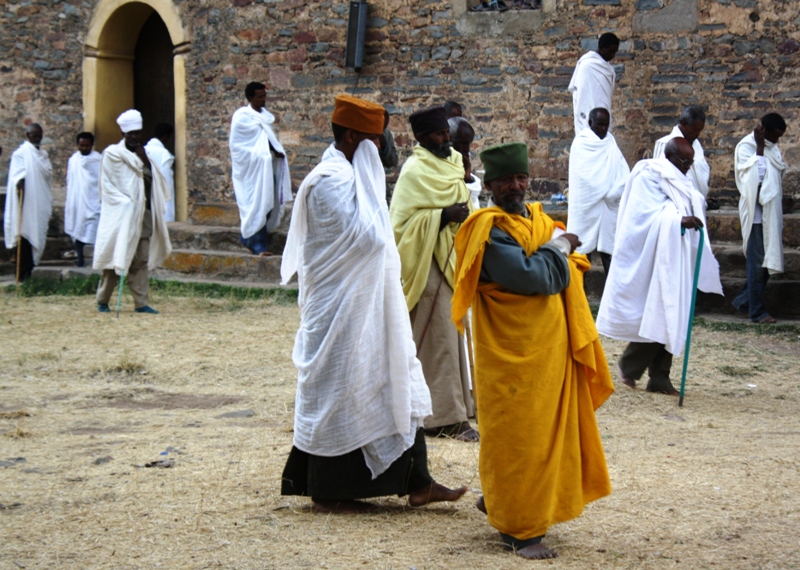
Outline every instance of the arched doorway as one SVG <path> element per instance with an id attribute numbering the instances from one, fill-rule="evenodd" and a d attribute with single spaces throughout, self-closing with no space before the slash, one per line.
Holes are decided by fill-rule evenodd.
<path id="1" fill-rule="evenodd" d="M 186 132 L 186 86 L 184 54 L 190 50 L 188 39 L 177 10 L 170 0 L 99 0 L 87 33 L 83 64 L 84 128 L 95 133 L 97 149 L 101 151 L 106 147 L 119 141 L 121 134 L 115 120 L 120 113 L 130 108 L 136 108 L 143 112 L 145 135 L 150 136 L 157 122 L 171 122 L 176 129 L 173 141 L 175 158 L 176 218 L 181 221 L 187 218 Z"/>

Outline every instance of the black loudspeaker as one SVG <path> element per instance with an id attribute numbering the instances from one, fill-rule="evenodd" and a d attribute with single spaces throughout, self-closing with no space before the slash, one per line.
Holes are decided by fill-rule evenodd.
<path id="1" fill-rule="evenodd" d="M 368 7 L 366 1 L 351 1 L 350 5 L 347 35 L 345 59 L 345 66 L 352 68 L 359 73 L 363 65 L 364 55 L 365 47 L 364 49 Z"/>

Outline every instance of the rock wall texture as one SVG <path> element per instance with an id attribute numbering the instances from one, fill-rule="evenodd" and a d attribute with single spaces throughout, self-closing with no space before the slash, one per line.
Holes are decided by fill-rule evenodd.
<path id="1" fill-rule="evenodd" d="M 501 141 L 529 142 L 533 192 L 548 194 L 566 187 L 569 145 L 573 136 L 571 98 L 566 90 L 575 62 L 607 30 L 624 40 L 616 60 L 618 80 L 613 109 L 615 136 L 631 165 L 676 123 L 681 108 L 688 104 L 705 104 L 709 117 L 702 139 L 712 170 L 712 195 L 733 198 L 732 152 L 737 141 L 754 127 L 759 116 L 774 109 L 784 115 L 789 125 L 781 144 L 789 167 L 800 167 L 800 75 L 800 0 L 544 0 L 544 10 L 475 14 L 465 11 L 475 0 L 370 0 L 365 64 L 359 75 L 343 67 L 349 2 L 285 0 L 184 0 L 176 3 L 191 38 L 191 51 L 187 56 L 188 107 L 187 124 L 190 201 L 228 201 L 232 199 L 227 142 L 231 113 L 246 102 L 242 93 L 247 82 L 258 79 L 269 86 L 267 108 L 279 118 L 276 128 L 289 154 L 295 185 L 309 171 L 331 139 L 329 121 L 334 96 L 346 90 L 381 103 L 392 113 L 391 125 L 402 157 L 409 155 L 413 139 L 406 118 L 412 111 L 450 99 L 461 101 L 478 133 L 475 150 Z M 16 2 L 0 0 L 0 145 L 4 146 L 3 168 L 7 168 L 7 156 L 22 138 L 22 125 L 33 120 L 43 123 L 58 179 L 63 179 L 65 162 L 72 150 L 74 134 L 82 128 L 81 84 L 82 40 L 95 6 L 94 2 L 39 0 Z M 786 193 L 800 193 L 800 177 L 794 171 L 787 176 Z"/>

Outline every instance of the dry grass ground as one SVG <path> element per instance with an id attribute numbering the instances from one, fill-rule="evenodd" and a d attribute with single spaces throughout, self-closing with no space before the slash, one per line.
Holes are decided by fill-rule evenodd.
<path id="1" fill-rule="evenodd" d="M 579 519 L 552 528 L 546 542 L 560 553 L 558 561 L 526 562 L 500 549 L 497 536 L 474 506 L 475 493 L 457 503 L 413 510 L 397 497 L 379 500 L 384 508 L 368 516 L 324 516 L 310 512 L 308 499 L 280 497 L 278 480 L 290 446 L 295 377 L 290 355 L 299 315 L 296 306 L 157 295 L 158 316 L 133 315 L 129 298 L 120 319 L 95 313 L 91 297 L 46 297 L 23 299 L 4 292 L 0 296 L 0 508 L 0 568 L 281 568 L 613 568 L 800 568 L 800 478 L 800 343 L 795 332 L 774 336 L 696 328 L 686 406 L 679 410 L 675 399 L 621 388 L 598 413 L 614 489 L 613 495 L 590 505 Z M 481 490 L 477 469 L 478 445 L 428 439 L 432 474 L 443 484 Z M 605 342 L 610 362 L 615 362 L 623 343 Z M 143 467 L 160 458 L 175 460 L 172 469 Z M 252 417 L 223 418 L 222 413 L 252 409 Z"/>

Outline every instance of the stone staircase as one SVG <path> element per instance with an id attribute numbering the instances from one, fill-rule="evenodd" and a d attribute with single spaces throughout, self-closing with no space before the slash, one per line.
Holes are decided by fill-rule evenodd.
<path id="1" fill-rule="evenodd" d="M 286 206 L 281 224 L 276 233 L 270 234 L 270 250 L 275 255 L 267 257 L 253 256 L 239 241 L 239 212 L 235 203 L 198 203 L 193 206 L 190 216 L 192 222 L 177 222 L 169 224 L 169 228 L 173 251 L 162 267 L 153 274 L 158 278 L 187 277 L 199 280 L 249 282 L 276 285 L 280 282 L 281 255 L 285 242 L 291 216 L 291 202 Z"/>

